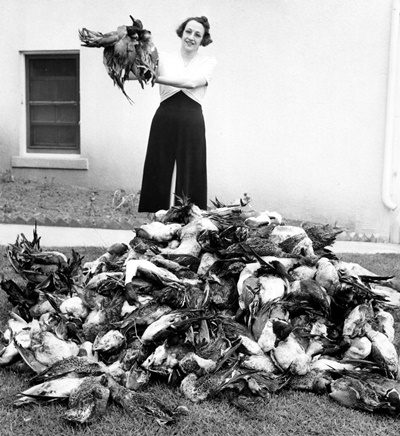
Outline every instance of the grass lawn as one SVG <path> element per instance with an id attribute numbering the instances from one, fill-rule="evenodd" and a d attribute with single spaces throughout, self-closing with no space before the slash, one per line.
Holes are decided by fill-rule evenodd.
<path id="1" fill-rule="evenodd" d="M 12 406 L 14 395 L 28 386 L 28 377 L 11 372 L 6 369 L 0 369 L 0 436 L 39 435 L 43 436 L 66 435 L 114 435 L 118 436 L 135 435 L 175 435 L 184 436 L 207 435 L 235 436 L 256 435 L 311 435 L 331 436 L 342 435 L 368 436 L 377 435 L 397 436 L 400 432 L 400 419 L 359 412 L 339 406 L 327 397 L 323 397 L 307 393 L 291 391 L 283 391 L 273 396 L 269 402 L 261 400 L 255 403 L 251 415 L 240 412 L 224 399 L 209 401 L 196 405 L 185 399 L 178 390 L 162 384 L 154 384 L 149 388 L 162 400 L 167 404 L 183 404 L 189 408 L 189 414 L 182 417 L 176 425 L 168 427 L 161 427 L 150 418 L 138 414 L 132 418 L 116 406 L 111 405 L 102 419 L 91 425 L 82 427 L 70 424 L 63 420 L 64 405 L 55 403 L 44 406 L 31 406 L 15 410 Z M 391 254 L 369 255 L 355 255 L 347 254 L 342 256 L 342 260 L 356 262 L 376 273 L 400 276 L 400 256 Z M 10 307 L 5 294 L 0 289 L 0 326 L 4 326 Z M 77 247 L 76 251 L 85 256 L 85 260 L 91 260 L 103 253 L 101 249 Z M 6 278 L 16 278 L 7 261 L 1 254 L 0 259 L 0 273 Z M 56 249 L 70 257 L 70 249 Z M 4 247 L 0 247 L 0 253 L 4 253 Z"/>

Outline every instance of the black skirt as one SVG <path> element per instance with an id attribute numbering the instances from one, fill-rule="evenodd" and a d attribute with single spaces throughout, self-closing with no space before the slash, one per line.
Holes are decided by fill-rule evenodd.
<path id="1" fill-rule="evenodd" d="M 177 196 L 185 195 L 194 203 L 202 209 L 207 209 L 207 179 L 206 156 L 205 126 L 201 105 L 180 91 L 161 103 L 154 116 L 151 127 L 145 162 L 139 206 L 139 212 L 155 212 L 161 209 L 169 209 L 170 203 L 171 183 L 174 167 L 176 162 L 176 184 L 173 193 Z"/>

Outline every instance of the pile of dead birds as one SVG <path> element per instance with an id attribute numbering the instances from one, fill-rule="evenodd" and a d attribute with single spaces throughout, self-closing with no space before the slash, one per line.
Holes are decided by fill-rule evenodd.
<path id="1" fill-rule="evenodd" d="M 31 372 L 29 387 L 14 398 L 14 406 L 64 399 L 68 404 L 65 419 L 87 424 L 101 417 L 110 401 L 114 401 L 130 413 L 144 412 L 163 424 L 175 422 L 179 415 L 188 411 L 185 407 L 167 408 L 146 390 L 152 379 L 163 380 L 166 385 L 178 386 L 186 398 L 198 402 L 228 393 L 232 397 L 268 398 L 282 389 L 305 390 L 329 396 L 340 404 L 362 410 L 396 415 L 400 412 L 398 357 L 395 344 L 393 311 L 400 307 L 397 278 L 377 276 L 358 264 L 341 261 L 330 248 L 341 230 L 326 224 L 287 225 L 278 212 L 254 212 L 246 197 L 235 204 L 225 205 L 216 200 L 213 209 L 204 212 L 184 198 L 180 205 L 156 213 L 152 221 L 137 228 L 131 241 L 114 244 L 99 258 L 87 262 L 74 249 L 70 258 L 60 252 L 42 250 L 36 226 L 31 241 L 22 234 L 7 249 L 6 256 L 22 280 L 14 281 L 3 277 L 0 284 L 13 308 L 2 338 L 0 366 Z"/>

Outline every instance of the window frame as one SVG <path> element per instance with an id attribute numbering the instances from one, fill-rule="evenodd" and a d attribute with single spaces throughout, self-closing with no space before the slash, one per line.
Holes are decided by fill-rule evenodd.
<path id="1" fill-rule="evenodd" d="M 26 154 L 50 154 L 54 155 L 65 154 L 80 154 L 81 150 L 80 119 L 81 112 L 80 103 L 80 57 L 79 52 L 59 51 L 55 52 L 47 52 L 25 53 L 25 80 L 26 88 L 25 92 L 26 104 Z M 30 61 L 37 59 L 75 59 L 75 100 L 63 101 L 45 100 L 41 101 L 37 100 L 36 103 L 31 100 L 30 88 L 31 82 L 30 73 L 31 65 Z M 51 145 L 40 147 L 32 147 L 31 142 L 31 128 L 32 124 L 31 115 L 31 110 L 32 106 L 47 105 L 55 106 L 70 105 L 76 105 L 76 113 L 77 119 L 76 123 L 60 123 L 62 124 L 75 126 L 76 142 L 74 147 L 66 147 Z M 58 124 L 57 119 L 53 124 Z"/>

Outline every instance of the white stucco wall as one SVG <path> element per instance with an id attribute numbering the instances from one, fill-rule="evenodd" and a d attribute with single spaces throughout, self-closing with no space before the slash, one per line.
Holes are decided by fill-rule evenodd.
<path id="1" fill-rule="evenodd" d="M 23 127 L 25 123 L 23 102 L 24 84 L 21 50 L 80 50 L 81 116 L 82 157 L 89 159 L 89 171 L 15 169 L 13 173 L 39 179 L 46 175 L 58 181 L 132 191 L 140 189 L 142 170 L 151 120 L 158 105 L 158 89 L 146 88 L 143 92 L 137 83 L 128 83 L 126 89 L 135 102 L 132 107 L 112 84 L 103 67 L 101 50 L 81 47 L 77 35 L 78 28 L 84 27 L 105 32 L 130 23 L 129 14 L 139 18 L 152 33 L 159 50 L 171 51 L 180 47 L 174 30 L 184 18 L 194 15 L 208 15 L 214 43 L 203 50 L 218 57 L 218 67 L 204 104 L 208 145 L 209 197 L 230 201 L 246 192 L 250 194 L 253 206 L 260 210 L 276 210 L 289 218 L 335 223 L 360 233 L 388 235 L 391 216 L 381 201 L 381 186 L 392 0 L 177 0 L 117 1 L 95 0 L 0 0 L 2 11 L 0 22 L 2 32 L 11 36 L 0 41 L 0 50 L 8 67 L 0 70 L 1 95 L 0 112 L 0 170 L 10 168 L 10 157 L 19 154 L 24 145 Z"/>

